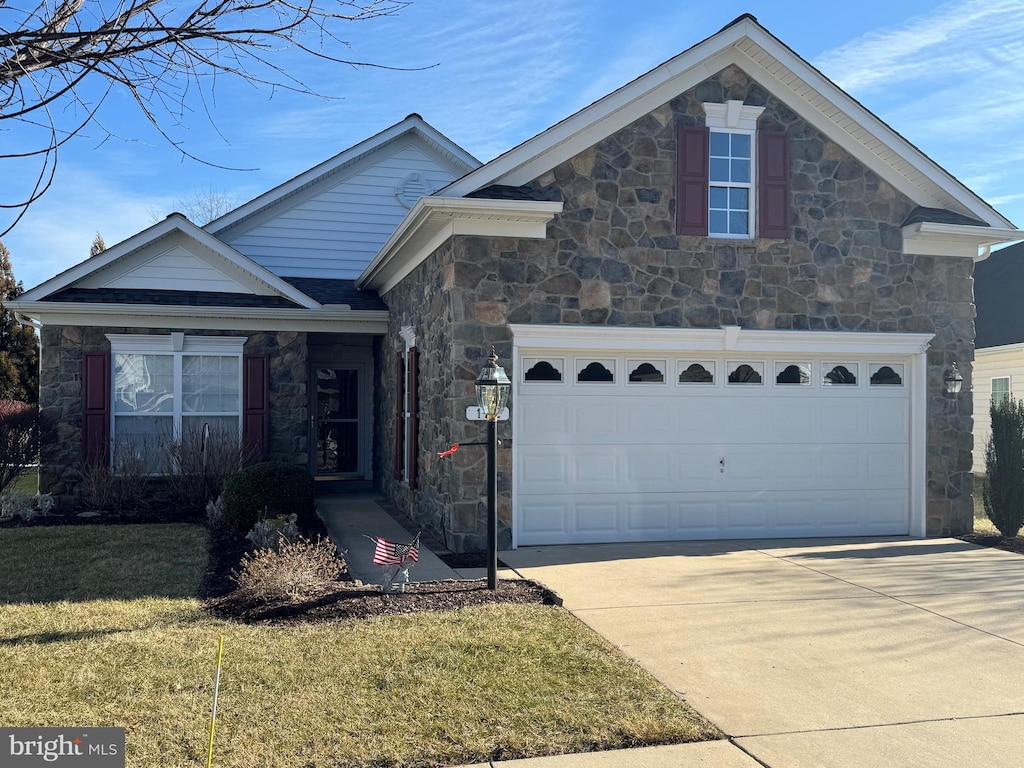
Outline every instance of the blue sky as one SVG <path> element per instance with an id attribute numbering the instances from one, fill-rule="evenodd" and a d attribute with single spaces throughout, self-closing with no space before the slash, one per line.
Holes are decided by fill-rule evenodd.
<path id="1" fill-rule="evenodd" d="M 62 149 L 54 187 L 3 240 L 11 252 L 15 275 L 28 288 L 85 258 L 97 230 L 109 246 L 152 224 L 154 212 L 173 211 L 175 200 L 211 188 L 243 202 L 415 112 L 484 162 L 535 134 L 710 35 L 744 12 L 753 13 L 769 30 L 1017 224 L 1024 227 L 1024 100 L 1017 95 L 1024 80 L 1024 5 L 1018 0 L 961 0 L 937 5 L 929 0 L 861 0 L 856 3 L 827 3 L 798 0 L 721 0 L 716 3 L 601 0 L 416 0 L 396 16 L 351 24 L 347 31 L 353 58 L 409 68 L 436 65 L 421 71 L 394 72 L 301 61 L 297 73 L 332 100 L 255 89 L 245 84 L 219 81 L 207 116 L 194 111 L 173 134 L 190 153 L 225 166 L 255 169 L 238 172 L 214 168 L 183 158 L 146 124 L 124 94 L 114 94 L 100 113 L 106 128 L 127 139 L 107 138 L 94 126 Z M 18 128 L 7 125 L 0 142 L 18 145 Z"/>

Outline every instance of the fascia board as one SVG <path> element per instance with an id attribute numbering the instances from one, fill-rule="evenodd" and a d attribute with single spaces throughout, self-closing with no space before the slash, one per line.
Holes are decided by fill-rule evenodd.
<path id="1" fill-rule="evenodd" d="M 995 227 L 1013 227 L 1012 223 L 1000 214 L 948 172 L 784 44 L 765 30 L 755 28 L 750 36 L 751 42 L 775 59 L 793 75 L 827 100 L 829 104 L 910 165 L 936 187 L 980 219 Z M 794 80 L 783 81 L 737 46 L 735 63 L 797 113 L 914 201 L 927 207 L 949 207 L 949 201 L 928 191 L 888 164 L 861 139 L 855 136 L 797 92 L 793 85 Z"/>
<path id="2" fill-rule="evenodd" d="M 461 234 L 468 235 L 525 238 L 545 238 L 547 224 L 564 206 L 559 202 L 531 201 L 501 201 L 484 199 L 423 197 L 416 203 L 396 230 L 356 281 L 357 288 L 373 288 L 383 295 L 407 275 L 450 237 Z"/>
<path id="3" fill-rule="evenodd" d="M 568 349 L 676 352 L 746 352 L 808 354 L 908 355 L 919 354 L 926 350 L 934 335 L 925 333 L 889 333 L 757 330 L 730 326 L 716 329 L 585 326 L 510 324 L 515 346 L 520 349 Z"/>
<path id="4" fill-rule="evenodd" d="M 995 227 L 1013 227 L 1012 223 L 845 92 L 757 23 L 745 19 L 684 52 L 441 190 L 439 194 L 458 197 L 493 183 L 520 185 L 532 180 L 731 64 L 736 64 L 795 111 L 918 204 L 933 207 L 960 207 Z M 847 117 L 877 141 L 900 157 L 934 187 L 930 191 L 891 166 L 866 143 L 834 120 L 837 112 Z M 803 97 L 792 86 L 793 80 L 784 81 L 741 49 L 750 43 L 778 61 L 790 74 L 827 99 L 830 115 Z"/>
<path id="5" fill-rule="evenodd" d="M 1014 343 L 1010 344 L 988 347 L 975 348 L 975 362 L 983 362 L 986 358 L 1002 354 L 1024 352 L 1024 343 Z"/>
<path id="6" fill-rule="evenodd" d="M 308 309 L 317 309 L 320 304 L 293 286 L 191 222 L 181 214 L 171 214 L 156 225 L 65 271 L 25 293 L 19 298 L 25 301 L 39 301 L 81 280 L 110 266 L 120 259 L 138 252 L 177 232 L 197 242 L 210 252 L 222 259 L 249 281 L 255 280 L 268 288 L 271 293 L 283 296 Z"/>
<path id="7" fill-rule="evenodd" d="M 220 233 L 247 218 L 259 212 L 324 177 L 342 169 L 407 133 L 418 132 L 424 139 L 433 144 L 444 154 L 448 155 L 464 171 L 480 167 L 481 162 L 417 116 L 413 115 L 371 137 L 366 139 L 268 191 L 219 218 L 205 225 L 205 229 L 213 233 Z"/>
<path id="8" fill-rule="evenodd" d="M 903 253 L 910 255 L 955 256 L 980 260 L 978 249 L 988 249 L 993 245 L 1024 240 L 1024 230 L 927 222 L 918 222 L 903 227 Z"/>
<path id="9" fill-rule="evenodd" d="M 103 327 L 139 327 L 228 330 L 275 330 L 318 331 L 382 334 L 388 330 L 388 311 L 324 309 L 192 307 L 186 306 L 99 304 L 75 302 L 41 302 L 25 301 L 20 299 L 5 303 L 6 307 L 45 325 L 73 325 Z"/>
<path id="10" fill-rule="evenodd" d="M 512 185 L 520 185 L 529 181 L 667 102 L 683 91 L 724 68 L 730 61 L 723 51 L 755 28 L 747 19 L 703 41 L 567 118 L 437 192 L 446 196 L 459 197 L 499 181 Z"/>
<path id="11" fill-rule="evenodd" d="M 100 270 L 121 258 L 149 245 L 178 229 L 180 221 L 187 221 L 183 216 L 172 214 L 156 224 L 104 251 L 99 254 L 65 270 L 52 278 L 27 291 L 18 298 L 24 301 L 36 301 L 44 298 L 73 284 L 84 277 Z"/>

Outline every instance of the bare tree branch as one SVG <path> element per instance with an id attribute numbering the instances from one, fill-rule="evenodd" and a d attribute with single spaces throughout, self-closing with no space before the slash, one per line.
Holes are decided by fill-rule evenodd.
<path id="1" fill-rule="evenodd" d="M 15 222 L 52 185 L 59 147 L 91 125 L 98 127 L 106 138 L 112 135 L 98 121 L 97 112 L 113 88 L 123 88 L 160 135 L 186 157 L 201 161 L 168 133 L 168 126 L 182 126 L 190 111 L 191 91 L 197 91 L 200 108 L 209 117 L 208 92 L 224 74 L 256 85 L 314 95 L 324 95 L 274 62 L 285 48 L 326 61 L 358 67 L 408 69 L 349 59 L 349 45 L 339 35 L 347 24 L 392 15 L 408 5 L 408 0 L 192 0 L 181 4 L 170 0 L 29 0 L 21 5 L 0 0 L 0 128 L 6 120 L 41 131 L 38 146 L 0 153 L 0 160 L 35 158 L 40 166 L 34 184 L 16 200 L 0 200 L 0 207 L 20 211 Z"/>

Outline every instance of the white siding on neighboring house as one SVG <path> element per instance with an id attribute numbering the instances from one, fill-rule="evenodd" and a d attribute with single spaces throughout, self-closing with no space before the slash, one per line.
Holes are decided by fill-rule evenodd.
<path id="1" fill-rule="evenodd" d="M 253 221 L 245 221 L 221 233 L 222 240 L 269 270 L 282 276 L 355 279 L 369 263 L 421 194 L 436 191 L 463 173 L 416 138 L 406 136 L 376 150 L 344 171 L 286 199 Z"/>
<path id="2" fill-rule="evenodd" d="M 990 415 L 989 411 L 992 394 L 992 379 L 997 378 L 1009 378 L 1009 395 L 1016 399 L 1024 399 L 1024 343 L 976 350 L 973 368 L 974 438 L 973 471 L 978 474 L 985 474 L 985 449 L 991 430 Z"/>

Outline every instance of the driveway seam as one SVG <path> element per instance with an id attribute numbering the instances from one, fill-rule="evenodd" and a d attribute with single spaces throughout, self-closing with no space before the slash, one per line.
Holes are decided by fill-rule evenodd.
<path id="1" fill-rule="evenodd" d="M 795 735 L 812 734 L 907 726 L 921 724 L 991 719 L 1024 716 L 1024 711 L 988 714 L 901 721 L 897 722 L 835 727 L 831 728 L 809 729 L 776 732 L 758 733 L 730 736 L 729 740 Z"/>
<path id="2" fill-rule="evenodd" d="M 773 768 L 770 764 L 761 759 L 744 746 L 740 744 L 735 739 L 743 737 L 738 737 L 728 736 L 728 742 L 738 749 L 763 768 Z"/>
<path id="3" fill-rule="evenodd" d="M 1018 641 L 961 621 L 892 595 L 887 594 L 876 589 L 850 581 L 802 563 L 796 562 L 762 550 L 756 550 L 767 556 L 830 578 L 853 587 L 859 588 L 945 620 L 963 627 L 991 637 L 996 639 L 1000 639 L 1023 648 L 1024 642 Z M 970 592 L 962 592 L 957 594 L 973 594 Z"/>

